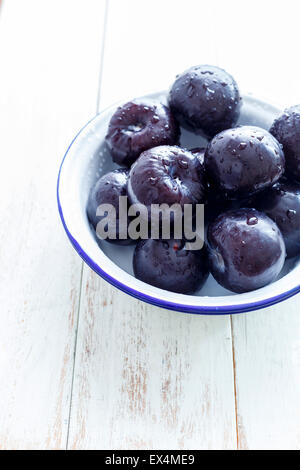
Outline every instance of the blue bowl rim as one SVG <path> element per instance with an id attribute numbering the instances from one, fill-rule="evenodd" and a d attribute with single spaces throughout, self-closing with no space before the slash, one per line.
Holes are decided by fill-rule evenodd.
<path id="1" fill-rule="evenodd" d="M 90 268 L 112 285 L 124 292 L 137 299 L 158 307 L 183 313 L 209 315 L 220 315 L 244 313 L 268 307 L 285 300 L 295 295 L 300 292 L 300 284 L 292 289 L 287 291 L 282 294 L 275 296 L 256 302 L 247 303 L 239 305 L 214 306 L 188 305 L 162 300 L 144 293 L 132 288 L 128 285 L 124 284 L 109 274 L 91 259 L 71 233 L 68 228 L 65 221 L 59 195 L 60 180 L 62 168 L 72 146 L 77 139 L 85 129 L 105 111 L 105 110 L 98 113 L 83 126 L 71 142 L 67 149 L 60 165 L 57 181 L 57 186 L 56 188 L 58 209 L 61 220 L 66 233 L 73 247 Z"/>

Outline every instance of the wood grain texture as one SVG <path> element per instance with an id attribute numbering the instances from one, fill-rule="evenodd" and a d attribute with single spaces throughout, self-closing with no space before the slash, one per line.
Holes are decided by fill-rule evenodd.
<path id="1" fill-rule="evenodd" d="M 230 326 L 227 320 L 221 317 L 199 317 L 171 312 L 149 306 L 133 299 L 111 287 L 86 267 L 84 271 L 79 325 L 70 429 L 69 449 L 113 449 L 233 448 L 236 444 Z"/>
<path id="2" fill-rule="evenodd" d="M 81 449 L 198 448 L 235 448 L 236 442 L 231 333 L 229 317 L 209 318 L 185 315 L 162 310 L 137 301 L 111 287 L 85 266 L 83 277 L 70 426 L 69 448 Z M 199 2 L 192 1 L 189 9 L 182 9 L 182 2 L 167 1 L 161 2 L 156 0 L 150 3 L 112 0 L 109 4 L 109 10 L 100 95 L 100 107 L 104 107 L 120 99 L 142 95 L 148 91 L 167 88 L 178 72 L 199 61 L 197 47 L 192 47 L 181 55 L 182 37 L 174 32 L 183 30 L 187 41 L 194 45 L 200 42 L 211 32 L 211 23 L 205 23 L 201 31 L 196 26 L 198 21 L 192 10 L 200 11 Z M 215 63 L 215 43 L 211 40 L 206 49 L 201 49 L 204 61 Z M 212 13 L 209 6 L 200 6 L 209 19 Z M 145 34 L 145 25 L 149 25 L 149 33 Z"/>
<path id="3" fill-rule="evenodd" d="M 186 315 L 155 308 L 135 300 L 110 286 L 82 263 L 67 241 L 57 214 L 55 188 L 59 163 L 68 145 L 78 130 L 95 113 L 97 104 L 102 109 L 114 102 L 169 87 L 176 74 L 196 63 L 212 63 L 222 66 L 234 75 L 243 92 L 251 92 L 283 107 L 300 102 L 299 65 L 297 59 L 299 8 L 293 0 L 266 2 L 254 0 L 249 4 L 234 0 L 209 2 L 172 0 L 110 0 L 106 30 L 106 0 L 49 0 L 0 0 L 0 153 L 3 166 L 0 175 L 0 297 L 1 311 L 0 348 L 0 449 L 145 449 L 231 449 L 300 448 L 300 343 L 299 296 L 269 309 L 231 317 L 206 317 Z"/>
<path id="4" fill-rule="evenodd" d="M 218 64 L 234 76 L 237 81 L 242 92 L 251 93 L 281 107 L 286 107 L 300 102 L 299 73 L 299 62 L 296 58 L 298 45 L 298 24 L 299 6 L 292 0 L 286 0 L 283 5 L 281 1 L 276 0 L 271 3 L 258 0 L 254 0 L 250 2 L 241 2 L 237 0 L 230 0 L 226 2 L 219 0 L 212 0 L 211 5 L 214 11 L 212 23 L 216 42 L 217 60 Z"/>
<path id="5" fill-rule="evenodd" d="M 233 332 L 236 368 L 237 410 L 238 436 L 238 449 L 300 449 L 300 443 L 300 339 L 299 295 L 273 307 L 259 311 L 233 317 Z"/>
<path id="6" fill-rule="evenodd" d="M 299 341 L 300 336 L 299 295 L 273 307 L 243 315 L 233 316 L 232 320 L 233 334 L 233 346 L 235 363 L 238 449 L 299 449 L 300 445 L 300 384 L 299 380 L 300 368 L 300 358 Z M 256 0 L 247 5 L 237 1 L 232 0 L 228 2 L 215 2 L 217 35 L 219 39 L 218 46 L 218 56 L 219 64 L 232 72 L 243 90 L 265 98 L 269 101 L 277 103 L 283 108 L 300 102 L 300 90 L 299 86 L 300 66 L 299 61 L 295 59 L 297 52 L 299 7 L 291 0 L 286 1 L 282 9 L 282 2 L 261 2 Z M 232 28 L 228 27 L 231 13 L 236 20 Z"/>
<path id="7" fill-rule="evenodd" d="M 0 23 L 0 151 L 3 168 L 0 175 L 1 222 L 0 227 L 0 291 L 1 313 L 0 350 L 0 449 L 66 448 L 78 307 L 82 263 L 69 244 L 60 223 L 56 205 L 56 181 L 59 164 L 68 145 L 76 132 L 95 113 L 102 34 L 104 3 L 90 0 L 84 3 L 76 0 L 41 2 L 37 0 L 9 0 L 2 5 Z"/>

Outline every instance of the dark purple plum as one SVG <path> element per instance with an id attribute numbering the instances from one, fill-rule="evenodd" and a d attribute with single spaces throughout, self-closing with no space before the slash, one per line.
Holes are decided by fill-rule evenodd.
<path id="1" fill-rule="evenodd" d="M 119 234 L 120 230 L 119 211 L 119 196 L 127 196 L 127 190 L 128 170 L 122 169 L 117 169 L 106 174 L 97 181 L 90 193 L 87 206 L 87 212 L 88 218 L 95 230 L 99 221 L 100 221 L 102 217 L 97 216 L 96 213 L 98 206 L 102 204 L 111 204 L 116 210 L 116 239 L 105 239 L 108 241 L 114 243 L 126 245 L 131 243 L 131 239 L 120 239 Z M 126 231 L 129 222 L 127 219 Z"/>
<path id="2" fill-rule="evenodd" d="M 237 84 L 231 75 L 222 69 L 214 66 L 206 65 L 198 65 L 190 68 L 177 77 L 171 88 L 169 95 L 169 105 L 175 117 L 180 123 L 184 127 L 196 133 L 212 137 L 219 132 L 228 128 L 234 127 L 239 117 L 240 105 L 241 100 Z"/>
<path id="3" fill-rule="evenodd" d="M 206 194 L 206 186 L 203 174 L 203 169 L 196 155 L 185 149 L 175 146 L 161 146 L 144 151 L 131 168 L 128 183 L 128 195 L 131 203 L 139 203 L 143 204 L 149 208 L 151 204 L 160 204 L 164 203 L 169 204 L 178 203 L 183 207 L 184 204 L 194 204 L 203 202 Z"/>
<path id="4" fill-rule="evenodd" d="M 226 212 L 218 217 L 208 228 L 208 242 L 210 271 L 218 283 L 233 292 L 240 293 L 251 291 L 262 287 L 276 280 L 281 271 L 285 261 L 286 253 L 283 237 L 277 225 L 266 215 L 254 209 L 245 208 Z"/>
<path id="5" fill-rule="evenodd" d="M 225 197 L 234 199 L 246 197 L 273 185 L 282 176 L 285 166 L 285 161 L 283 152 L 281 146 L 275 138 L 267 131 L 261 128 L 252 126 L 243 126 L 232 129 L 228 129 L 215 136 L 208 145 L 205 155 L 205 166 L 208 179 L 212 186 L 217 191 L 221 191 Z"/>
<path id="6" fill-rule="evenodd" d="M 185 294 L 189 294 L 193 293 L 202 287 L 208 276 L 208 268 L 207 253 L 205 248 L 195 251 L 185 249 L 185 242 L 181 240 L 155 240 L 149 239 L 140 241 L 137 245 L 135 249 L 133 261 L 134 275 L 140 280 L 159 288 L 170 291 Z"/>
<path id="7" fill-rule="evenodd" d="M 114 162 L 124 166 L 130 166 L 139 156 L 144 151 L 150 148 L 161 145 L 172 145 L 178 143 L 180 132 L 179 127 L 168 107 L 157 101 L 151 100 L 134 100 L 118 108 L 112 117 L 110 121 L 106 138 L 106 142 L 112 156 Z"/>
<path id="8" fill-rule="evenodd" d="M 286 160 L 286 167 L 288 175 L 293 179 L 300 182 L 300 105 L 297 105 L 285 110 L 281 116 L 275 120 L 269 132 L 282 144 Z"/>
<path id="9" fill-rule="evenodd" d="M 285 242 L 287 254 L 288 257 L 293 257 L 300 254 L 300 186 L 286 181 L 283 181 L 276 184 L 271 188 L 257 195 L 252 202 L 253 206 L 259 210 L 266 213 L 271 219 L 275 221 L 281 231 Z"/>

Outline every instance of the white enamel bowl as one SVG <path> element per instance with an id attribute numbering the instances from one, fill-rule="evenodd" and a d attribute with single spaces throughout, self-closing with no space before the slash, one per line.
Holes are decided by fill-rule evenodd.
<path id="1" fill-rule="evenodd" d="M 79 133 L 72 142 L 65 155 L 60 168 L 57 187 L 57 197 L 60 216 L 66 232 L 74 248 L 88 265 L 97 273 L 110 283 L 128 294 L 151 304 L 180 312 L 200 314 L 224 314 L 239 313 L 254 310 L 268 306 L 284 300 L 300 291 L 300 264 L 299 259 L 287 260 L 280 279 L 270 285 L 249 293 L 239 294 L 233 294 L 218 285 L 211 275 L 202 289 L 194 295 L 186 295 L 174 293 L 157 288 L 135 279 L 132 268 L 132 258 L 134 247 L 126 247 L 113 245 L 104 241 L 99 242 L 90 227 L 86 213 L 86 204 L 90 189 L 96 179 L 103 174 L 117 167 L 113 162 L 104 144 L 104 140 L 109 120 L 118 105 L 114 105 L 94 117 Z M 252 124 L 268 129 L 276 116 L 280 113 L 279 109 L 265 102 L 249 96 L 244 96 L 239 124 Z M 181 145 L 187 148 L 199 147 L 205 143 L 204 139 L 182 130 Z M 147 98 L 154 98 L 166 102 L 166 92 L 147 95 Z"/>

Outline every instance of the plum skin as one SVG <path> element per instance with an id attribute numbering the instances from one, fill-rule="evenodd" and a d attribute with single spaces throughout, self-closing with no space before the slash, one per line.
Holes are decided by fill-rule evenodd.
<path id="1" fill-rule="evenodd" d="M 300 254 L 300 186 L 286 181 L 280 181 L 271 188 L 259 194 L 251 201 L 251 205 L 257 209 L 267 214 L 278 226 L 283 236 L 285 243 L 288 258 L 293 257 Z"/>
<path id="2" fill-rule="evenodd" d="M 276 280 L 281 271 L 285 261 L 286 251 L 282 235 L 276 224 L 266 215 L 254 209 L 243 208 L 226 212 L 222 214 L 208 226 L 208 243 L 210 271 L 217 282 L 227 289 L 236 293 L 248 292 L 262 287 Z"/>
<path id="3" fill-rule="evenodd" d="M 169 92 L 169 106 L 175 117 L 180 123 L 184 127 L 196 133 L 211 137 L 223 130 L 234 126 L 238 120 L 240 108 L 241 99 L 237 85 L 232 76 L 222 69 L 214 66 L 206 65 L 199 65 L 190 68 L 177 77 Z"/>
<path id="4" fill-rule="evenodd" d="M 284 172 L 285 166 L 285 158 L 280 144 L 269 132 L 261 128 L 253 126 L 241 126 L 236 128 L 226 130 L 216 135 L 208 145 L 205 155 L 205 167 L 208 179 L 212 186 L 217 190 L 221 191 L 225 197 L 236 199 L 246 197 L 262 190 L 277 182 Z"/>
<path id="5" fill-rule="evenodd" d="M 97 207 L 102 204 L 110 204 L 114 206 L 116 210 L 117 221 L 116 232 L 117 238 L 113 239 L 107 238 L 106 241 L 113 243 L 124 245 L 132 244 L 132 239 L 119 239 L 119 221 L 118 217 L 119 213 L 119 196 L 127 196 L 127 190 L 128 170 L 124 169 L 117 169 L 102 176 L 95 184 L 92 188 L 89 195 L 87 207 L 87 214 L 90 222 L 95 230 L 99 221 L 100 221 L 102 217 L 96 216 Z"/>
<path id="6" fill-rule="evenodd" d="M 194 251 L 185 249 L 185 244 L 183 240 L 157 240 L 150 239 L 140 241 L 136 246 L 133 259 L 133 266 L 135 277 L 142 281 L 159 288 L 170 291 L 185 294 L 191 294 L 198 290 L 205 282 L 208 276 L 208 266 L 207 253 L 204 247 L 200 250 Z"/>
<path id="7" fill-rule="evenodd" d="M 111 118 L 105 140 L 113 159 L 117 164 L 130 167 L 133 162 L 137 159 L 142 152 L 150 148 L 161 145 L 173 145 L 179 143 L 180 130 L 178 124 L 174 118 L 168 107 L 158 101 L 152 100 L 133 100 L 118 108 Z"/>
<path id="8" fill-rule="evenodd" d="M 286 164 L 287 172 L 291 178 L 300 183 L 300 105 L 296 105 L 285 110 L 284 113 L 275 120 L 269 132 L 282 144 L 286 160 Z"/>
<path id="9" fill-rule="evenodd" d="M 203 202 L 206 195 L 206 185 L 203 173 L 203 167 L 197 157 L 189 151 L 176 146 L 160 146 L 143 152 L 131 168 L 128 181 L 128 195 L 131 203 L 141 203 L 148 207 L 152 204 L 170 204 L 178 203 L 183 207 L 184 204 L 194 204 Z"/>

